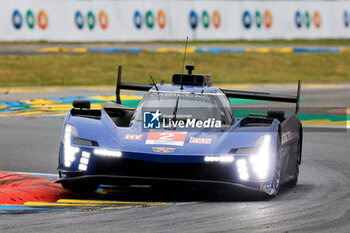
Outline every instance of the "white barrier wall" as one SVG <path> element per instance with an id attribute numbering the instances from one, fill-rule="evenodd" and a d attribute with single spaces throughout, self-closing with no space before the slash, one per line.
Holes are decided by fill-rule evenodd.
<path id="1" fill-rule="evenodd" d="M 280 39 L 309 38 L 350 38 L 350 2 L 346 1 L 196 1 L 178 1 L 174 0 L 162 1 L 110 1 L 92 0 L 88 1 L 80 0 L 0 0 L 0 41 L 30 40 L 67 41 L 136 41 L 159 40 L 182 40 L 188 35 L 193 39 L 203 40 L 242 39 Z"/>

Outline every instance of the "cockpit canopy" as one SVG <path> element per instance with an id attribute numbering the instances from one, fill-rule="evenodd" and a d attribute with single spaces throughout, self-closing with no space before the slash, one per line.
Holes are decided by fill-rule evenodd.
<path id="1" fill-rule="evenodd" d="M 233 114 L 228 100 L 224 94 L 220 91 L 213 93 L 199 93 L 183 91 L 156 91 L 152 90 L 147 93 L 139 105 L 134 114 L 132 121 L 143 121 L 143 112 L 156 112 L 157 110 L 162 113 L 161 120 L 165 119 L 165 121 L 183 120 L 192 119 L 203 121 L 210 119 L 215 120 L 219 120 L 223 126 L 233 124 Z"/>

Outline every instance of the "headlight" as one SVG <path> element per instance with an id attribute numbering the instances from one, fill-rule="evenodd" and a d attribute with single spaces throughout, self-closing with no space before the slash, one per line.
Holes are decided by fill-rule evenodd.
<path id="1" fill-rule="evenodd" d="M 269 172 L 271 160 L 270 161 L 271 155 L 270 145 L 271 143 L 271 135 L 263 135 L 265 136 L 261 136 L 257 141 L 256 144 L 261 144 L 258 146 L 260 146 L 257 154 L 255 155 L 250 156 L 249 160 L 252 166 L 252 168 L 255 173 L 259 179 L 266 179 Z"/>
<path id="2" fill-rule="evenodd" d="M 205 156 L 204 159 L 205 162 L 215 162 L 228 163 L 232 163 L 234 161 L 234 157 L 232 156 L 226 155 L 228 156 Z"/>
<path id="3" fill-rule="evenodd" d="M 247 164 L 245 159 L 240 159 L 238 160 L 237 160 L 236 164 L 239 176 L 241 180 L 247 180 L 249 179 L 249 175 L 247 167 Z"/>
<path id="4" fill-rule="evenodd" d="M 112 150 L 102 149 L 95 149 L 94 152 L 97 156 L 98 155 L 110 157 L 121 157 L 122 155 L 123 154 L 119 151 Z"/>
<path id="5" fill-rule="evenodd" d="M 236 157 L 237 161 L 236 164 L 236 168 L 238 172 L 239 178 L 242 180 L 257 179 L 262 180 L 267 178 L 271 167 L 271 150 L 270 146 L 271 142 L 271 135 L 267 134 L 260 137 L 256 140 L 255 145 L 256 147 L 243 148 L 233 149 L 229 152 L 237 154 L 250 154 L 246 157 Z"/>
<path id="6" fill-rule="evenodd" d="M 80 152 L 78 147 L 73 147 L 72 144 L 72 136 L 79 136 L 77 131 L 75 127 L 69 124 L 66 124 L 65 126 L 63 138 L 63 144 L 64 162 L 64 166 L 66 167 L 70 167 L 72 163 L 75 159 L 76 153 Z"/>

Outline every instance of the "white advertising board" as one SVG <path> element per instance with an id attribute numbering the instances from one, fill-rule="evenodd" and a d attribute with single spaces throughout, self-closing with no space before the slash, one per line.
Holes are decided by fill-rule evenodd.
<path id="1" fill-rule="evenodd" d="M 35 41 L 39 40 L 56 41 L 139 41 L 162 40 L 183 40 L 188 34 L 191 39 L 202 40 L 255 39 L 287 39 L 350 38 L 350 2 L 346 1 L 189 1 L 170 0 L 166 1 L 148 1 L 58 0 L 0 0 L 0 41 Z"/>

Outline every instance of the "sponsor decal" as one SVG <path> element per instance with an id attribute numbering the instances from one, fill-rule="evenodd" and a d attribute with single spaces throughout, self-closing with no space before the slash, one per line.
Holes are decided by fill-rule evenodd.
<path id="1" fill-rule="evenodd" d="M 126 134 L 124 138 L 127 140 L 142 140 L 143 136 L 143 134 Z"/>
<path id="2" fill-rule="evenodd" d="M 264 14 L 264 20 L 265 26 L 266 28 L 270 28 L 271 27 L 273 22 L 273 18 L 271 12 L 268 10 L 266 10 Z"/>
<path id="3" fill-rule="evenodd" d="M 190 115 L 184 115 L 180 114 L 172 115 L 163 115 L 158 108 L 156 112 L 152 111 L 143 111 L 143 128 L 146 129 L 161 129 L 161 128 L 165 129 L 188 128 L 221 128 L 221 121 L 214 118 L 209 118 L 205 120 L 198 119 L 194 118 Z M 161 118 L 162 115 L 162 120 Z"/>
<path id="4" fill-rule="evenodd" d="M 317 11 L 314 12 L 313 20 L 316 28 L 320 28 L 321 26 L 322 21 L 321 16 L 321 14 Z"/>
<path id="5" fill-rule="evenodd" d="M 246 29 L 247 27 L 247 29 L 251 27 L 252 23 L 252 18 L 249 12 L 247 11 L 246 10 L 243 14 L 242 19 L 243 24 Z"/>
<path id="6" fill-rule="evenodd" d="M 99 22 L 102 29 L 106 29 L 108 26 L 108 17 L 105 11 L 100 11 L 99 16 Z"/>
<path id="7" fill-rule="evenodd" d="M 162 147 L 152 147 L 152 149 L 154 152 L 163 153 L 171 153 L 175 151 L 176 149 L 177 148 Z"/>
<path id="8" fill-rule="evenodd" d="M 257 28 L 261 28 L 262 22 L 262 17 L 260 11 L 256 11 L 255 14 L 255 20 L 256 26 Z"/>
<path id="9" fill-rule="evenodd" d="M 305 12 L 305 25 L 308 29 L 310 27 L 311 23 L 311 18 L 309 12 Z"/>
<path id="10" fill-rule="evenodd" d="M 343 21 L 344 25 L 346 28 L 349 27 L 350 21 L 349 16 L 349 12 L 348 11 L 344 11 L 343 14 Z"/>
<path id="11" fill-rule="evenodd" d="M 85 18 L 83 14 L 80 10 L 77 10 L 75 13 L 74 18 L 75 24 L 79 30 L 82 30 L 84 28 L 85 22 L 90 30 L 92 30 L 95 28 L 96 24 L 96 16 L 93 11 L 88 11 Z M 101 10 L 98 14 L 98 23 L 101 29 L 105 30 L 108 28 L 109 22 L 108 14 L 103 10 Z"/>
<path id="12" fill-rule="evenodd" d="M 42 10 L 39 12 L 38 19 L 38 24 L 41 29 L 45 30 L 47 28 L 48 24 L 48 17 L 46 13 Z"/>
<path id="13" fill-rule="evenodd" d="M 270 10 L 265 10 L 263 14 L 258 10 L 255 12 L 254 16 L 250 13 L 251 12 L 247 10 L 243 12 L 242 17 L 242 23 L 244 27 L 244 28 L 248 29 L 252 28 L 254 22 L 256 27 L 256 28 L 260 29 L 261 28 L 264 26 L 267 29 L 271 28 L 273 24 L 273 16 Z"/>
<path id="14" fill-rule="evenodd" d="M 136 29 L 141 29 L 142 27 L 143 21 L 148 29 L 154 29 L 157 24 L 159 28 L 162 29 L 166 28 L 166 22 L 167 20 L 166 13 L 162 10 L 161 9 L 157 11 L 157 14 L 154 14 L 152 10 L 148 10 L 144 15 L 144 19 L 142 13 L 138 10 L 135 11 L 133 19 Z"/>
<path id="15" fill-rule="evenodd" d="M 295 15 L 295 23 L 297 27 L 297 28 L 301 28 L 303 23 L 303 18 L 300 12 L 298 10 Z"/>
<path id="16" fill-rule="evenodd" d="M 262 190 L 269 190 L 273 187 L 271 182 L 267 182 L 269 183 L 261 183 L 259 189 Z"/>
<path id="17" fill-rule="evenodd" d="M 139 11 L 135 11 L 134 18 L 134 23 L 136 28 L 139 29 L 142 27 L 142 17 L 140 12 Z"/>
<path id="18" fill-rule="evenodd" d="M 79 29 L 83 29 L 84 25 L 84 18 L 81 12 L 80 11 L 76 11 L 75 17 L 75 21 L 76 25 L 78 28 Z"/>
<path id="19" fill-rule="evenodd" d="M 158 12 L 157 19 L 158 24 L 161 29 L 163 29 L 166 25 L 166 16 L 163 10 L 159 10 Z"/>
<path id="20" fill-rule="evenodd" d="M 158 109 L 156 112 L 152 112 L 146 111 L 143 113 L 144 124 L 143 125 L 144 129 L 159 129 L 161 128 L 161 124 L 160 119 L 161 114 Z"/>
<path id="21" fill-rule="evenodd" d="M 191 10 L 189 16 L 189 23 L 190 27 L 194 30 L 196 30 L 198 26 L 198 22 L 201 21 L 203 28 L 208 29 L 209 29 L 211 24 L 213 25 L 215 29 L 216 29 L 220 28 L 221 24 L 221 16 L 218 10 L 214 10 L 211 17 L 209 12 L 208 10 L 204 10 L 203 9 L 200 20 L 198 15 L 195 10 Z"/>
<path id="22" fill-rule="evenodd" d="M 202 144 L 211 144 L 211 138 L 199 138 L 191 137 L 189 143 Z"/>
<path id="23" fill-rule="evenodd" d="M 161 129 L 161 128 L 165 129 L 174 128 L 172 129 L 181 128 L 221 128 L 221 121 L 214 118 L 209 118 L 204 120 L 193 118 L 189 115 L 176 114 L 176 115 L 163 115 L 157 108 L 157 111 L 143 111 L 143 128 L 146 129 Z M 161 118 L 162 115 L 162 120 Z"/>
<path id="24" fill-rule="evenodd" d="M 26 11 L 25 16 L 26 25 L 27 25 L 29 29 L 34 29 L 35 27 L 35 23 L 37 20 L 37 23 L 40 29 L 45 30 L 48 26 L 49 21 L 49 17 L 48 16 L 44 10 L 40 10 L 38 13 L 38 15 L 36 19 L 35 16 L 32 10 L 31 11 L 30 9 Z M 12 17 L 12 22 L 14 27 L 18 30 L 22 28 L 23 22 L 24 20 L 22 15 L 18 9 L 14 10 Z"/>
<path id="25" fill-rule="evenodd" d="M 146 14 L 145 19 L 146 24 L 148 28 L 152 29 L 154 25 L 154 17 L 152 11 L 148 11 Z"/>
<path id="26" fill-rule="evenodd" d="M 172 133 L 164 132 L 149 132 L 146 140 L 146 144 L 165 145 L 179 146 L 183 146 L 186 136 L 187 132 L 176 132 Z"/>
<path id="27" fill-rule="evenodd" d="M 313 22 L 314 27 L 317 28 L 317 29 L 321 27 L 322 23 L 322 19 L 321 15 L 319 11 L 316 11 L 314 12 L 312 18 L 311 16 L 309 12 L 310 11 L 305 11 L 303 15 L 301 11 L 296 11 L 295 15 L 295 19 L 294 19 L 296 27 L 299 29 L 303 28 L 303 27 L 307 28 L 307 29 L 311 27 L 311 26 Z"/>
<path id="28" fill-rule="evenodd" d="M 190 13 L 189 20 L 191 28 L 194 30 L 197 28 L 198 24 L 198 16 L 196 12 L 195 11 L 191 11 Z"/>
<path id="29" fill-rule="evenodd" d="M 209 28 L 210 22 L 210 18 L 208 13 L 205 9 L 202 13 L 202 23 L 204 27 L 205 28 Z"/>
<path id="30" fill-rule="evenodd" d="M 217 120 L 213 119 L 215 118 L 210 118 L 204 121 L 193 118 L 189 118 L 185 120 L 177 120 L 175 121 L 171 118 L 167 119 L 163 119 L 162 124 L 163 122 L 163 128 L 220 128 L 221 126 L 221 121 Z"/>
<path id="31" fill-rule="evenodd" d="M 91 11 L 89 11 L 87 15 L 87 20 L 88 26 L 90 30 L 94 30 L 93 29 L 95 26 L 96 21 L 94 13 Z"/>
<path id="32" fill-rule="evenodd" d="M 35 24 L 35 18 L 33 12 L 30 10 L 28 10 L 26 16 L 27 26 L 31 29 L 33 29 Z"/>
<path id="33" fill-rule="evenodd" d="M 216 10 L 214 10 L 213 15 L 212 21 L 215 28 L 219 28 L 221 24 L 221 18 L 220 13 Z"/>
<path id="34" fill-rule="evenodd" d="M 13 13 L 12 19 L 13 25 L 16 29 L 20 29 L 22 27 L 23 19 L 21 13 L 17 10 L 16 9 Z"/>
<path id="35" fill-rule="evenodd" d="M 299 137 L 299 133 L 296 133 L 288 132 L 282 135 L 282 145 L 283 145 L 288 142 L 293 140 L 294 139 Z"/>

